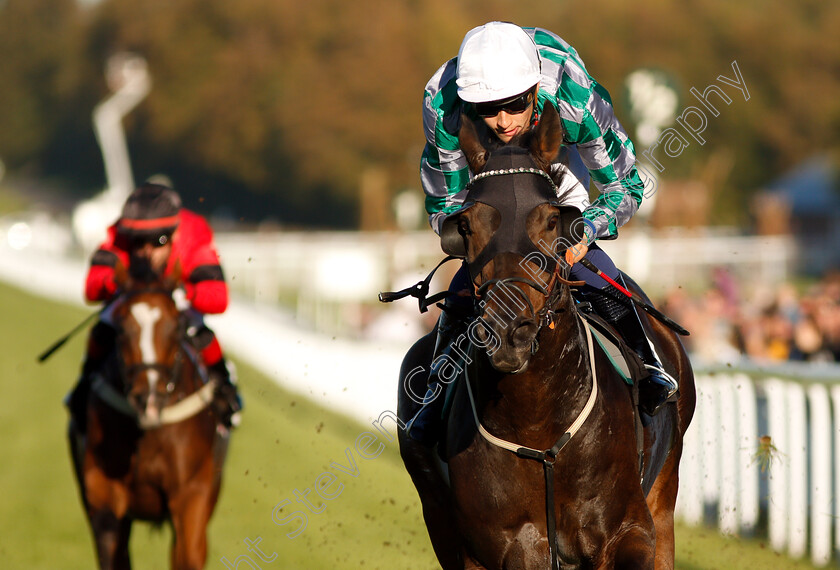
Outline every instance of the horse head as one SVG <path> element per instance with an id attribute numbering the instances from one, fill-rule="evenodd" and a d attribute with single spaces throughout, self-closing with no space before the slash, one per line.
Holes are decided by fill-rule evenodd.
<path id="1" fill-rule="evenodd" d="M 560 150 L 562 130 L 558 114 L 551 105 L 547 105 L 539 124 L 504 146 L 490 150 L 483 144 L 471 120 L 463 116 L 459 141 L 474 177 L 467 186 L 467 194 L 463 207 L 446 218 L 441 230 L 441 241 L 444 252 L 465 258 L 480 301 L 482 326 L 475 329 L 478 339 L 486 349 L 492 365 L 502 373 L 524 372 L 537 345 L 537 334 L 550 317 L 550 304 L 555 302 L 558 291 L 554 287 L 567 276 L 569 267 L 561 257 L 566 248 L 581 241 L 572 234 L 582 235 L 574 223 L 581 220 L 577 208 L 562 206 L 562 197 L 558 197 L 556 184 L 551 175 L 551 165 Z"/>
<path id="2" fill-rule="evenodd" d="M 183 348 L 184 331 L 180 314 L 172 295 L 173 291 L 180 285 L 181 266 L 177 264 L 169 277 L 157 277 L 153 280 L 135 278 L 121 264 L 117 265 L 115 279 L 121 296 L 113 313 L 113 322 L 117 329 L 117 353 L 123 392 L 142 424 L 154 425 L 160 417 L 161 410 L 177 396 L 178 381 L 184 365 L 189 366 Z"/>

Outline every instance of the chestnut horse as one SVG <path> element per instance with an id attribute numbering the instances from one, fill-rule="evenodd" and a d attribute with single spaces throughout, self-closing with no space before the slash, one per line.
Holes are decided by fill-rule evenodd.
<path id="1" fill-rule="evenodd" d="M 108 367 L 111 373 L 103 373 L 94 380 L 87 412 L 87 433 L 80 434 L 71 420 L 69 430 L 71 453 L 83 504 L 92 530 L 100 569 L 130 568 L 129 537 L 133 521 L 170 522 L 174 537 L 170 559 L 171 567 L 177 569 L 198 569 L 204 567 L 207 554 L 206 529 L 220 492 L 222 469 L 228 445 L 227 431 L 217 429 L 217 420 L 208 407 L 215 385 L 206 381 L 206 372 L 197 352 L 185 338 L 183 321 L 172 297 L 178 277 L 151 283 L 134 282 L 120 265 L 116 274 L 121 295 L 114 303 L 112 322 L 117 330 L 115 357 Z"/>
<path id="2" fill-rule="evenodd" d="M 521 139 L 491 152 L 483 146 L 470 120 L 463 118 L 459 140 L 474 175 L 464 207 L 447 218 L 441 233 L 444 251 L 464 256 L 477 290 L 481 314 L 456 341 L 464 360 L 449 367 L 459 373 L 447 410 L 441 462 L 436 452 L 399 431 L 401 455 L 419 494 L 428 531 L 439 562 L 445 570 L 469 568 L 508 569 L 591 568 L 670 569 L 674 566 L 674 513 L 683 436 L 693 415 L 695 396 L 693 374 L 685 351 L 675 333 L 643 312 L 640 317 L 667 371 L 680 381 L 679 397 L 652 417 L 637 415 L 633 393 L 596 343 L 573 297 L 566 264 L 559 258 L 571 240 L 570 223 L 579 220 L 579 212 L 562 207 L 547 167 L 558 153 L 562 132 L 557 114 L 548 104 L 540 123 Z M 400 377 L 399 415 L 403 421 L 413 416 L 419 406 L 406 392 L 425 393 L 425 374 L 414 374 L 418 369 L 429 370 L 436 338 L 434 332 L 418 341 L 406 354 Z"/>

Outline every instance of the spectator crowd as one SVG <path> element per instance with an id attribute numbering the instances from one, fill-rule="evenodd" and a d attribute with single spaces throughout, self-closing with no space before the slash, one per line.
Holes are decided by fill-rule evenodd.
<path id="1" fill-rule="evenodd" d="M 738 282 L 725 269 L 716 269 L 713 274 L 711 287 L 700 295 L 690 295 L 680 288 L 669 291 L 659 304 L 665 313 L 687 328 L 692 334 L 682 340 L 693 358 L 708 364 L 723 364 L 745 359 L 764 364 L 788 361 L 813 362 L 840 362 L 840 272 L 828 274 L 815 283 L 799 288 L 787 283 L 774 286 Z"/>

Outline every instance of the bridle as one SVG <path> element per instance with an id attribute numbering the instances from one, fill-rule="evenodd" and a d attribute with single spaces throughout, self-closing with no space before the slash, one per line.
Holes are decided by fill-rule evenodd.
<path id="1" fill-rule="evenodd" d="M 474 399 L 466 365 L 464 369 L 466 388 L 477 429 L 483 438 L 492 445 L 509 451 L 524 459 L 539 461 L 542 465 L 546 488 L 545 507 L 549 557 L 552 570 L 559 570 L 558 553 L 560 549 L 557 540 L 554 489 L 554 465 L 560 452 L 585 423 L 593 409 L 598 395 L 598 390 L 592 334 L 586 322 L 577 314 L 575 318 L 580 319 L 584 334 L 592 385 L 588 399 L 577 417 L 549 449 L 535 449 L 504 440 L 493 435 L 481 424 Z M 549 281 L 544 284 L 532 278 L 516 276 L 489 279 L 477 287 L 476 296 L 480 299 L 490 297 L 497 288 L 513 291 L 524 300 L 531 315 L 537 323 L 537 329 L 531 348 L 531 355 L 535 354 L 539 347 L 538 339 L 543 328 L 555 329 L 557 306 L 565 287 L 583 286 L 584 282 L 568 280 L 571 268 L 563 259 L 555 254 L 548 256 L 545 251 L 539 251 L 542 256 L 555 263 Z M 515 168 L 481 172 L 471 183 L 488 177 L 524 173 L 537 174 L 546 177 L 556 196 L 556 186 L 548 174 L 533 168 Z M 538 311 L 521 284 L 530 287 L 543 296 L 543 305 Z M 532 252 L 520 250 L 511 252 L 521 255 L 524 261 Z M 489 257 L 483 249 L 475 258 Z M 474 263 L 470 268 L 471 278 L 475 276 Z M 509 244 L 512 240 L 502 238 L 501 242 Z M 491 251 L 490 260 L 497 254 Z M 553 203 L 550 199 L 541 203 Z"/>
<path id="2" fill-rule="evenodd" d="M 118 350 L 117 363 L 123 384 L 122 388 L 125 394 L 133 386 L 136 376 L 144 372 L 153 371 L 160 372 L 162 379 L 167 381 L 167 392 L 174 392 L 174 383 L 179 378 L 179 374 L 183 366 L 185 354 L 195 364 L 195 356 L 191 354 L 184 340 L 179 340 L 175 353 L 174 359 L 171 365 L 160 362 L 139 362 L 127 365 Z M 167 296 L 172 294 L 168 289 L 157 287 L 134 289 L 121 293 L 116 301 L 116 305 L 121 305 L 133 297 L 143 294 L 159 294 Z M 182 324 L 179 324 L 176 339 L 183 339 Z M 124 335 L 123 328 L 119 327 L 118 339 Z"/>
<path id="3" fill-rule="evenodd" d="M 93 380 L 92 389 L 96 395 L 112 408 L 136 420 L 141 429 L 150 429 L 182 421 L 193 416 L 207 407 L 214 397 L 216 381 L 208 378 L 206 370 L 201 364 L 198 353 L 189 343 L 183 335 L 183 321 L 178 325 L 177 346 L 173 363 L 169 365 L 159 362 L 143 362 L 127 365 L 117 349 L 115 356 L 117 360 L 118 375 L 122 381 L 122 386 L 114 387 L 101 374 Z M 198 376 L 201 387 L 173 403 L 162 408 L 159 415 L 153 418 L 139 413 L 129 402 L 126 395 L 132 386 L 137 375 L 147 371 L 158 371 L 166 382 L 166 393 L 175 393 L 176 384 L 181 377 L 182 368 L 188 359 L 193 364 L 194 374 Z M 149 288 L 124 292 L 117 301 L 123 303 L 125 299 L 143 293 L 156 293 L 171 294 L 170 290 Z"/>
<path id="4" fill-rule="evenodd" d="M 119 359 L 119 365 L 124 384 L 123 387 L 126 393 L 134 383 L 134 379 L 138 374 L 149 371 L 158 371 L 163 379 L 167 380 L 167 392 L 172 393 L 175 387 L 175 383 L 183 366 L 184 359 L 183 356 L 187 352 L 183 343 L 179 343 L 179 346 L 175 354 L 173 365 L 167 365 L 159 362 L 149 363 L 142 362 L 126 366 L 123 359 Z"/>
<path id="5" fill-rule="evenodd" d="M 495 235 L 468 264 L 471 276 L 474 280 L 481 268 L 498 254 L 500 249 L 519 254 L 525 259 L 536 253 L 555 265 L 548 282 L 544 284 L 527 277 L 515 277 L 493 278 L 482 283 L 476 290 L 476 296 L 479 300 L 491 296 L 496 287 L 514 291 L 524 300 L 531 315 L 538 324 L 538 333 L 545 325 L 553 329 L 555 321 L 554 306 L 562 293 L 559 285 L 572 286 L 583 286 L 582 282 L 569 280 L 568 275 L 571 268 L 563 259 L 555 254 L 550 255 L 536 246 L 528 239 L 524 241 L 516 236 L 502 236 L 497 240 Z M 477 182 L 493 177 L 529 174 L 540 176 L 549 184 L 548 192 L 544 192 L 542 197 L 530 196 L 524 200 L 526 207 L 536 207 L 541 204 L 561 205 L 556 198 L 557 187 L 550 175 L 541 169 L 530 167 L 515 167 L 513 168 L 486 170 L 476 175 L 466 186 L 467 191 L 471 190 Z M 520 284 L 533 288 L 543 296 L 543 305 L 539 311 L 535 309 L 534 304 L 524 290 L 515 284 Z M 520 204 L 514 200 L 515 207 L 519 210 Z M 515 215 L 522 216 L 524 211 L 517 211 Z M 548 198 L 549 192 L 555 199 Z M 531 351 L 536 353 L 536 345 Z M 497 231 L 503 230 L 501 226 Z"/>
<path id="6" fill-rule="evenodd" d="M 554 329 L 556 316 L 554 306 L 561 296 L 561 286 L 582 286 L 584 282 L 580 281 L 574 281 L 567 279 L 569 266 L 558 262 L 547 284 L 543 285 L 532 279 L 524 277 L 493 278 L 482 283 L 475 292 L 478 300 L 491 296 L 495 287 L 502 287 L 506 289 L 515 291 L 525 302 L 538 327 L 537 336 L 544 326 Z M 534 289 L 543 295 L 543 304 L 541 309 L 537 312 L 532 301 L 522 288 L 510 284 L 514 283 L 521 283 Z M 531 351 L 536 353 L 536 347 Z M 564 275 L 561 274 L 561 267 Z"/>

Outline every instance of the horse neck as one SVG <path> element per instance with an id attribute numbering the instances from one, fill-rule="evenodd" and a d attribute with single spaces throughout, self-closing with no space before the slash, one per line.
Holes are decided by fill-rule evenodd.
<path id="1" fill-rule="evenodd" d="M 543 327 L 538 337 L 539 347 L 531 359 L 527 370 L 520 373 L 502 375 L 493 387 L 482 391 L 484 410 L 483 420 L 501 427 L 506 426 L 514 431 L 526 430 L 530 431 L 542 425 L 553 430 L 556 424 L 567 424 L 578 415 L 590 393 L 591 374 L 584 330 L 570 294 L 567 287 L 554 307 L 557 314 L 554 328 Z"/>

